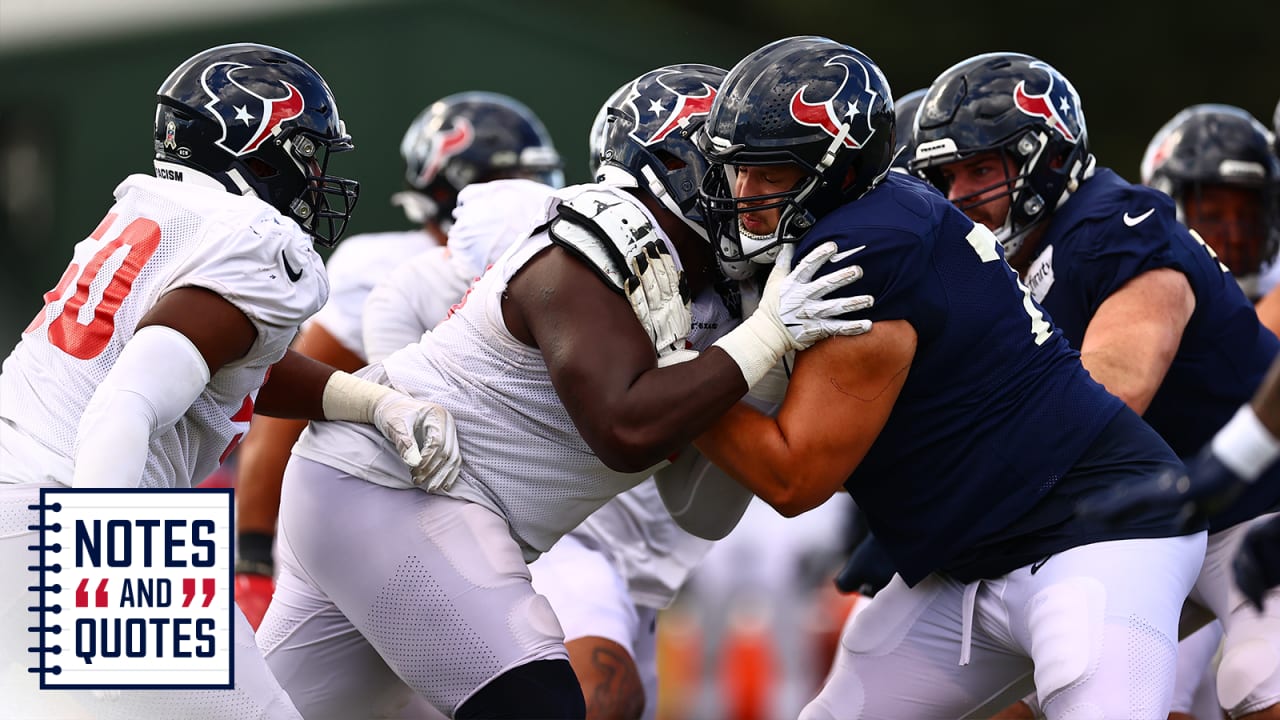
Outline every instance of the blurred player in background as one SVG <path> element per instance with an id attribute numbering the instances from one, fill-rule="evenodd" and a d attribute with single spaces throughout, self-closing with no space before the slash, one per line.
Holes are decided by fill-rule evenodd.
<path id="1" fill-rule="evenodd" d="M 1196 105 L 1179 112 L 1156 133 L 1145 151 L 1141 167 L 1142 182 L 1173 197 L 1180 221 L 1197 231 L 1219 260 L 1228 268 L 1249 299 L 1256 302 L 1271 289 L 1262 284 L 1262 269 L 1273 264 L 1280 241 L 1280 162 L 1273 153 L 1271 132 L 1244 110 L 1228 105 Z"/>
<path id="2" fill-rule="evenodd" d="M 1098 163 L 1089 150 L 1086 124 L 1078 94 L 1070 82 L 1047 63 L 1018 53 L 989 53 L 966 60 L 945 71 L 931 86 L 917 117 L 915 171 L 922 172 L 964 212 L 997 233 L 1007 259 L 1074 348 L 1091 376 L 1145 419 L 1183 459 L 1192 458 L 1253 394 L 1280 348 L 1275 336 L 1259 324 L 1252 305 L 1205 245 L 1178 222 L 1175 203 L 1165 194 L 1127 182 Z M 1270 707 L 1280 700 L 1280 664 L 1260 673 L 1256 647 L 1280 654 L 1280 612 L 1269 618 L 1247 612 L 1227 575 L 1233 550 L 1251 522 L 1280 498 L 1280 475 L 1259 484 L 1247 502 L 1211 518 L 1209 549 L 1191 598 L 1221 618 L 1227 635 L 1218 688 L 1221 702 L 1237 717 Z M 1128 493 L 1129 517 L 1114 528 L 1160 509 L 1142 501 L 1140 488 L 1125 486 L 1115 491 Z M 1178 518 L 1171 530 L 1198 528 L 1205 518 Z"/>
<path id="3" fill-rule="evenodd" d="M 447 241 L 459 193 L 469 184 L 504 178 L 525 178 L 556 187 L 562 186 L 561 160 L 542 122 L 524 105 L 508 96 L 485 92 L 468 92 L 448 96 L 429 105 L 410 125 L 401 143 L 406 189 L 392 197 L 419 230 L 365 234 L 348 238 L 326 263 L 332 287 L 328 303 L 304 326 L 293 350 L 352 373 L 366 364 L 361 315 L 367 296 L 374 285 L 401 262 L 422 252 L 447 259 L 430 278 L 436 307 L 453 305 L 501 249 L 483 243 L 494 234 L 473 233 Z M 255 628 L 270 601 L 273 585 L 273 542 L 278 512 L 281 479 L 293 445 L 306 423 L 256 415 L 238 457 L 238 537 L 237 592 L 247 616 Z"/>
<path id="4" fill-rule="evenodd" d="M 329 173 L 330 154 L 353 149 L 329 86 L 315 70 L 292 54 L 260 44 L 219 46 L 193 56 L 173 71 L 157 91 L 154 176 L 130 175 L 115 191 L 116 202 L 96 229 L 75 247 L 74 260 L 5 362 L 0 378 L 0 494 L 5 525 L 0 531 L 5 591 L 2 646 L 5 671 L 22 674 L 4 696 L 6 717 L 65 716 L 59 693 L 34 691 L 35 676 L 25 672 L 28 575 L 31 511 L 42 487 L 109 488 L 190 488 L 212 472 L 238 442 L 254 409 L 286 417 L 371 422 L 398 447 L 398 471 L 412 483 L 456 475 L 458 458 L 450 417 L 439 408 L 294 354 L 287 349 L 302 322 L 319 309 L 328 294 L 328 281 L 313 242 L 331 246 L 342 236 L 357 197 L 357 183 Z M 139 691 L 76 694 L 75 699 L 92 718 L 298 718 L 298 713 L 267 669 L 242 612 L 234 612 L 235 689 L 231 691 Z"/>

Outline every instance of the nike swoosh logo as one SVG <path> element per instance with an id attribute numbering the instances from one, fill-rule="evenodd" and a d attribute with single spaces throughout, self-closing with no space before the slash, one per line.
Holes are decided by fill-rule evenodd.
<path id="1" fill-rule="evenodd" d="M 295 270 L 290 264 L 286 252 L 282 250 L 281 254 L 286 273 L 290 281 L 295 283 L 302 277 L 302 270 Z"/>
<path id="2" fill-rule="evenodd" d="M 1131 217 L 1126 211 L 1123 216 L 1123 221 L 1126 226 L 1133 227 L 1141 223 L 1146 219 L 1154 212 L 1154 208 L 1153 208 L 1136 217 Z"/>
<path id="3" fill-rule="evenodd" d="M 836 253 L 830 257 L 829 262 L 840 262 L 857 253 L 865 249 L 867 245 L 862 245 L 847 251 L 838 253 Z"/>

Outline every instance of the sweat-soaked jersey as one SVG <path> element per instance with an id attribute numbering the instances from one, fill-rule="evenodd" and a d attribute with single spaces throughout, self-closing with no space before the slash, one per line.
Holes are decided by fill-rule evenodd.
<path id="1" fill-rule="evenodd" d="M 215 292 L 244 313 L 258 331 L 249 353 L 218 370 L 193 404 L 173 426 L 160 429 L 152 438 L 141 487 L 191 487 L 213 471 L 248 428 L 254 400 L 270 366 L 281 359 L 301 323 L 323 305 L 329 290 L 324 268 L 308 234 L 264 201 L 203 187 L 134 174 L 117 186 L 115 204 L 91 235 L 76 245 L 71 263 L 55 287 L 45 294 L 45 305 L 28 326 L 0 372 L 0 482 L 71 482 L 79 421 L 94 392 L 108 374 L 141 319 L 167 291 L 197 286 Z M 156 357 L 155 372 L 164 373 L 166 358 Z"/>

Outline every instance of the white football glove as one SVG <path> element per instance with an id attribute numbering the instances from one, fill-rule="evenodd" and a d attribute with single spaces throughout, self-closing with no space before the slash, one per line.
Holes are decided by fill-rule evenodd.
<path id="1" fill-rule="evenodd" d="M 815 280 L 814 276 L 823 264 L 837 254 L 839 248 L 833 241 L 816 247 L 792 270 L 791 263 L 795 245 L 786 244 L 780 252 L 763 290 L 760 303 L 755 312 L 738 327 L 715 342 L 740 366 L 749 388 L 759 382 L 786 352 L 805 350 L 820 340 L 835 335 L 858 335 L 871 330 L 871 321 L 863 319 L 851 320 L 840 316 L 872 307 L 874 300 L 870 295 L 825 299 L 828 294 L 862 278 L 862 267 L 854 265 L 839 269 Z"/>
<path id="2" fill-rule="evenodd" d="M 697 354 L 685 349 L 685 342 L 691 330 L 692 321 L 687 283 L 664 244 L 652 242 L 645 245 L 638 254 L 628 259 L 630 274 L 624 282 L 624 289 L 634 311 L 653 342 L 661 366 L 689 359 Z"/>
<path id="3" fill-rule="evenodd" d="M 393 444 L 406 464 L 410 466 L 413 485 L 427 491 L 448 490 L 460 473 L 461 459 L 454 420 L 449 412 L 442 406 L 394 392 L 382 397 L 373 408 L 372 424 Z"/>

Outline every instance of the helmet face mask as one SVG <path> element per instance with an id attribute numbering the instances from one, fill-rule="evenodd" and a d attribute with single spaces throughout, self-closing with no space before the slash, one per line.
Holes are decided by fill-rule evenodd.
<path id="1" fill-rule="evenodd" d="M 322 245 L 332 246 L 340 239 L 358 198 L 358 182 L 327 173 L 330 154 L 354 149 L 329 87 L 316 71 L 296 56 L 275 48 L 253 44 L 219 46 L 195 55 L 172 72 L 157 92 L 157 109 L 154 129 L 157 176 L 191 181 L 242 195 L 253 194 L 294 220 Z"/>
<path id="2" fill-rule="evenodd" d="M 822 37 L 810 36 L 777 40 L 743 59 L 729 73 L 697 142 L 713 165 L 702 183 L 701 195 L 724 270 L 733 277 L 745 277 L 753 273 L 752 263 L 770 264 L 783 243 L 794 242 L 826 214 L 866 193 L 886 176 L 894 154 L 895 116 L 891 90 L 880 69 L 870 58 L 853 48 Z M 799 169 L 803 177 L 790 188 L 752 197 L 734 197 L 737 168 L 784 165 Z M 741 216 L 775 207 L 779 213 L 777 228 L 767 236 L 746 231 Z"/>
<path id="3" fill-rule="evenodd" d="M 692 139 L 709 112 L 725 74 L 723 69 L 701 64 L 681 64 L 662 67 L 643 74 L 614 93 L 597 116 L 598 130 L 593 124 L 592 141 L 598 143 L 598 150 L 593 150 L 593 162 L 597 162 L 596 179 L 610 184 L 635 187 L 645 190 L 701 237 L 707 238 L 706 217 L 697 192 L 709 165 Z"/>
<path id="4" fill-rule="evenodd" d="M 1010 210 L 996 233 L 1010 258 L 1020 249 L 1026 234 L 1043 222 L 1093 173 L 1094 161 L 1088 150 L 1087 129 L 1078 94 L 1068 80 L 1048 64 L 1019 53 L 989 53 L 965 60 L 942 73 L 929 88 L 917 111 L 914 155 L 908 167 L 947 193 L 948 188 L 938 168 L 990 151 L 1002 151 L 1013 163 L 1016 173 L 1009 188 Z M 961 209 L 979 193 L 971 193 L 954 201 Z"/>
<path id="5" fill-rule="evenodd" d="M 525 178 L 558 188 L 564 185 L 560 156 L 542 122 L 528 107 L 508 96 L 487 92 L 466 92 L 448 96 L 431 104 L 411 123 L 402 140 L 400 150 L 406 166 L 405 175 L 406 191 L 393 196 L 393 202 L 402 206 L 411 221 L 422 223 L 433 221 L 447 228 L 460 191 L 469 184 L 507 178 Z"/>

